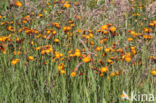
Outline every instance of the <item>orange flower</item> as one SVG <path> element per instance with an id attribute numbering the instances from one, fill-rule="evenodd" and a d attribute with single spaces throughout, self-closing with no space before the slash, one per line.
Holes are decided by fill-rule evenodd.
<path id="1" fill-rule="evenodd" d="M 16 55 L 17 53 L 17 55 L 21 54 L 21 51 L 14 51 L 13 54 Z"/>
<path id="2" fill-rule="evenodd" d="M 115 76 L 115 73 L 113 72 L 111 72 L 110 76 L 113 77 Z"/>
<path id="3" fill-rule="evenodd" d="M 92 59 L 89 57 L 84 57 L 83 60 L 83 62 L 87 63 Z"/>
<path id="4" fill-rule="evenodd" d="M 11 59 L 11 64 L 14 65 L 19 62 L 19 59 L 13 59 L 12 61 Z"/>
<path id="5" fill-rule="evenodd" d="M 79 49 L 76 49 L 74 55 L 78 57 L 82 54 L 81 53 Z"/>
<path id="6" fill-rule="evenodd" d="M 110 59 L 109 59 L 106 61 L 110 64 L 113 64 L 113 61 Z"/>
<path id="7" fill-rule="evenodd" d="M 156 69 L 154 70 L 152 70 L 151 73 L 153 76 L 156 76 Z"/>
<path id="8" fill-rule="evenodd" d="M 21 7 L 22 5 L 23 4 L 19 1 L 15 1 L 17 2 L 15 3 L 17 7 Z"/>
<path id="9" fill-rule="evenodd" d="M 110 50 L 110 48 L 105 48 L 104 50 L 107 54 Z"/>
<path id="10" fill-rule="evenodd" d="M 108 25 L 103 25 L 102 27 L 101 25 L 101 30 L 108 30 Z"/>
<path id="11" fill-rule="evenodd" d="M 9 26 L 8 29 L 9 31 L 14 32 L 14 27 L 13 26 Z"/>
<path id="12" fill-rule="evenodd" d="M 119 71 L 116 71 L 115 74 L 118 75 L 120 74 Z"/>
<path id="13" fill-rule="evenodd" d="M 131 61 L 131 57 L 125 57 L 125 61 L 130 62 Z"/>
<path id="14" fill-rule="evenodd" d="M 152 36 L 150 35 L 143 35 L 143 38 L 146 39 L 152 39 Z"/>
<path id="15" fill-rule="evenodd" d="M 116 30 L 116 27 L 112 26 L 111 28 L 110 26 L 110 30 L 113 34 Z"/>
<path id="16" fill-rule="evenodd" d="M 66 71 L 64 70 L 59 71 L 62 73 L 60 74 L 66 74 Z"/>
<path id="17" fill-rule="evenodd" d="M 152 31 L 150 28 L 144 28 L 144 32 L 148 33 Z"/>
<path id="18" fill-rule="evenodd" d="M 68 31 L 72 29 L 70 26 L 66 26 L 63 28 L 64 32 Z"/>
<path id="19" fill-rule="evenodd" d="M 61 41 L 59 39 L 55 38 L 54 41 L 55 43 L 59 43 Z"/>
<path id="20" fill-rule="evenodd" d="M 28 60 L 34 60 L 34 57 L 32 56 L 28 56 Z"/>
<path id="21" fill-rule="evenodd" d="M 72 72 L 71 75 L 73 77 L 75 77 L 77 75 L 76 72 Z"/>
<path id="22" fill-rule="evenodd" d="M 108 71 L 108 67 L 102 67 L 101 70 L 101 72 L 107 72 Z"/>
<path id="23" fill-rule="evenodd" d="M 4 42 L 9 38 L 7 37 L 3 37 L 5 36 L 1 37 L 0 36 L 0 41 L 3 42 Z"/>
<path id="24" fill-rule="evenodd" d="M 63 70 L 64 66 L 63 62 L 62 64 L 61 62 L 58 66 L 58 70 Z"/>
<path id="25" fill-rule="evenodd" d="M 63 6 L 66 8 L 69 8 L 70 6 L 71 5 L 67 2 L 65 2 Z"/>
<path id="26" fill-rule="evenodd" d="M 98 46 L 98 48 L 97 46 L 95 50 L 97 51 L 101 51 L 101 47 Z"/>
<path id="27" fill-rule="evenodd" d="M 127 39 L 129 42 L 133 41 L 133 38 L 129 38 Z"/>

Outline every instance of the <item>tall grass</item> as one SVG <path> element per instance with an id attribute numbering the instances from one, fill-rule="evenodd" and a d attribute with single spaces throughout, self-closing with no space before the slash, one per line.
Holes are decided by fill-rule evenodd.
<path id="1" fill-rule="evenodd" d="M 69 3 L 70 7 L 64 7 L 63 3 L 51 1 L 46 2 L 41 0 L 31 0 L 33 1 L 28 1 L 29 5 L 25 6 L 22 0 L 22 7 L 17 7 L 17 4 L 12 4 L 15 6 L 9 7 L 9 1 L 0 1 L 0 16 L 1 14 L 0 23 L 1 23 L 0 30 L 0 37 L 7 37 L 6 40 L 0 38 L 0 102 L 3 103 L 146 103 L 149 101 L 134 101 L 124 100 L 120 97 L 124 90 L 129 96 L 133 92 L 141 94 L 153 94 L 156 96 L 156 91 L 155 92 L 156 82 L 155 75 L 150 73 L 156 69 L 156 30 L 155 26 L 149 26 L 149 23 L 156 19 L 155 15 L 146 12 L 144 4 L 148 4 L 146 0 L 140 0 L 130 1 L 132 11 L 124 13 L 123 18 L 124 18 L 123 22 L 119 22 L 120 17 L 108 17 L 112 14 L 118 15 L 115 10 L 117 5 L 111 3 L 107 9 L 104 0 L 93 0 L 81 1 L 75 6 L 76 0 L 70 0 Z M 107 34 L 102 34 L 101 26 L 112 24 L 107 30 Z M 45 49 L 45 45 L 52 45 L 52 51 L 48 53 L 46 52 L 42 54 Z M 81 54 L 80 56 L 70 56 L 75 53 L 75 49 L 80 50 Z M 130 61 L 125 60 L 127 53 L 131 53 Z M 103 73 L 102 72 L 101 67 L 108 67 L 108 71 Z M 69 32 L 62 29 L 67 26 L 72 28 Z M 60 24 L 60 28 L 52 25 L 55 21 Z M 88 62 L 84 62 L 83 59 L 88 56 L 91 60 Z M 64 66 L 61 70 L 57 69 L 61 62 Z M 113 25 L 116 29 L 114 34 L 110 29 Z M 147 32 L 143 30 L 148 27 L 153 31 Z M 15 59 L 19 59 L 19 61 L 13 65 L 12 61 Z M 131 30 L 138 34 L 137 36 L 131 35 Z M 133 54 L 131 47 L 135 47 L 136 53 Z M 8 30 L 9 25 L 13 27 L 13 31 Z M 153 38 L 144 38 L 144 35 L 149 35 Z M 113 64 L 108 61 L 112 56 L 116 59 L 111 59 Z M 122 49 L 124 52 L 117 52 L 117 49 Z M 22 18 L 28 15 L 31 17 L 27 19 Z M 40 50 L 36 50 L 37 46 L 42 48 Z M 75 70 L 74 70 L 79 63 L 81 65 Z M 132 38 L 132 41 L 128 41 L 127 38 Z M 27 21 L 27 23 L 23 23 L 23 19 Z M 96 48 L 98 47 L 102 48 L 98 51 Z M 76 76 L 71 74 L 75 71 Z M 109 49 L 109 52 L 106 52 L 105 49 Z M 38 33 L 33 32 L 38 29 Z M 52 32 L 56 30 L 56 35 Z M 31 61 L 30 56 L 34 57 Z M 151 102 L 156 103 L 156 98 L 155 96 L 155 101 Z M 54 41 L 57 38 L 59 42 Z M 38 15 L 42 13 L 42 17 Z M 69 21 L 73 21 L 73 23 L 69 23 Z M 70 24 L 76 25 L 72 27 Z M 81 32 L 77 32 L 80 28 Z M 50 34 L 46 32 L 50 30 Z M 93 37 L 87 35 L 91 35 L 93 33 Z M 18 51 L 22 52 L 14 54 Z M 8 24 L 3 22 L 8 21 Z M 94 44 L 89 43 L 94 41 Z M 23 29 L 23 27 L 27 28 L 29 29 Z M 100 33 L 96 31 L 101 30 Z M 142 34 L 140 37 L 138 33 Z M 71 53 L 68 52 L 72 49 Z M 138 9 L 139 6 L 142 9 Z M 57 13 L 61 11 L 63 13 Z M 117 36 L 114 36 L 116 32 Z M 47 39 L 49 35 L 50 39 Z M 103 39 L 104 43 L 101 43 Z M 55 53 L 59 51 L 59 54 Z M 63 69 L 66 73 L 63 73 Z"/>

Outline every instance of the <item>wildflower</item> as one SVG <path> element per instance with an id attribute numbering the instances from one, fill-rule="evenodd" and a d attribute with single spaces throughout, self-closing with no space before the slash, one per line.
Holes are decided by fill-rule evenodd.
<path id="1" fill-rule="evenodd" d="M 83 31 L 81 29 L 77 29 L 77 32 L 80 33 Z"/>
<path id="2" fill-rule="evenodd" d="M 148 33 L 152 31 L 150 28 L 144 28 L 144 32 Z"/>
<path id="3" fill-rule="evenodd" d="M 125 61 L 130 62 L 131 61 L 131 57 L 125 57 Z"/>
<path id="4" fill-rule="evenodd" d="M 78 20 L 81 20 L 83 18 L 81 16 L 77 15 L 74 17 Z"/>
<path id="5" fill-rule="evenodd" d="M 115 73 L 113 72 L 111 72 L 110 76 L 113 77 L 115 76 Z"/>
<path id="6" fill-rule="evenodd" d="M 0 52 L 1 50 L 3 54 L 6 54 L 6 49 L 5 51 L 4 45 L 0 44 Z"/>
<path id="7" fill-rule="evenodd" d="M 68 26 L 65 26 L 63 29 L 64 32 L 71 30 L 72 28 Z"/>
<path id="8" fill-rule="evenodd" d="M 120 48 L 115 51 L 118 52 L 122 53 L 123 51 L 123 49 L 120 49 Z"/>
<path id="9" fill-rule="evenodd" d="M 108 67 L 102 67 L 101 70 L 101 72 L 107 72 L 108 71 Z"/>
<path id="10" fill-rule="evenodd" d="M 131 54 L 135 55 L 136 54 L 136 50 L 134 49 L 132 49 L 131 52 Z"/>
<path id="11" fill-rule="evenodd" d="M 87 63 L 90 62 L 91 58 L 89 57 L 84 57 L 83 60 L 83 62 Z"/>
<path id="12" fill-rule="evenodd" d="M 78 6 L 80 4 L 77 0 L 74 4 L 74 6 Z"/>
<path id="13" fill-rule="evenodd" d="M 77 75 L 76 72 L 72 72 L 71 75 L 73 77 L 75 77 Z"/>
<path id="14" fill-rule="evenodd" d="M 108 30 L 108 25 L 103 25 L 102 27 L 101 25 L 101 30 Z"/>
<path id="15" fill-rule="evenodd" d="M 97 51 L 101 51 L 101 47 L 96 47 L 95 51 L 96 50 Z"/>
<path id="16" fill-rule="evenodd" d="M 11 59 L 11 64 L 14 65 L 19 62 L 19 59 L 13 59 L 12 61 Z"/>
<path id="17" fill-rule="evenodd" d="M 34 60 L 34 57 L 32 56 L 28 56 L 28 60 Z"/>
<path id="18" fill-rule="evenodd" d="M 150 25 L 148 26 L 152 26 L 156 25 L 152 22 L 148 24 Z"/>
<path id="19" fill-rule="evenodd" d="M 60 28 L 60 24 L 56 22 L 55 21 L 52 25 L 58 28 Z"/>
<path id="20" fill-rule="evenodd" d="M 16 55 L 17 53 L 17 55 L 21 54 L 21 51 L 14 51 L 13 54 Z"/>
<path id="21" fill-rule="evenodd" d="M 55 43 L 59 43 L 61 41 L 59 39 L 55 38 L 54 41 Z"/>
<path id="22" fill-rule="evenodd" d="M 44 16 L 42 14 L 38 14 L 38 18 L 40 18 Z"/>
<path id="23" fill-rule="evenodd" d="M 110 59 L 109 59 L 106 61 L 110 64 L 113 64 L 113 61 Z"/>
<path id="24" fill-rule="evenodd" d="M 81 53 L 79 49 L 76 49 L 74 55 L 78 57 L 82 54 Z"/>
<path id="25" fill-rule="evenodd" d="M 14 32 L 14 30 L 13 26 L 8 26 L 8 30 L 12 32 Z"/>
<path id="26" fill-rule="evenodd" d="M 15 3 L 17 7 L 21 7 L 22 5 L 23 4 L 19 1 L 16 1 Z"/>
<path id="27" fill-rule="evenodd" d="M 101 32 L 105 35 L 108 34 L 108 31 L 105 30 Z"/>
<path id="28" fill-rule="evenodd" d="M 129 100 L 130 99 L 128 95 L 127 95 L 125 91 L 123 91 L 122 95 L 121 93 L 121 98 L 124 99 L 128 99 Z"/>
<path id="29" fill-rule="evenodd" d="M 152 39 L 152 36 L 150 35 L 143 35 L 143 38 L 146 39 Z"/>
<path id="30" fill-rule="evenodd" d="M 70 4 L 67 2 L 65 2 L 63 6 L 63 7 L 68 8 L 70 7 Z"/>
<path id="31" fill-rule="evenodd" d="M 113 34 L 116 30 L 116 27 L 112 26 L 111 28 L 110 26 L 110 30 Z"/>
<path id="32" fill-rule="evenodd" d="M 66 74 L 66 71 L 64 70 L 59 71 L 62 73 L 60 74 Z"/>
<path id="33" fill-rule="evenodd" d="M 129 38 L 127 39 L 129 42 L 133 41 L 133 38 Z"/>
<path id="34" fill-rule="evenodd" d="M 107 54 L 110 50 L 110 48 L 105 48 L 104 50 Z"/>
<path id="35" fill-rule="evenodd" d="M 55 35 L 56 35 L 57 32 L 56 31 L 52 31 L 52 34 Z"/>
<path id="36" fill-rule="evenodd" d="M 58 70 L 62 70 L 64 68 L 64 64 L 62 63 L 61 62 L 58 66 Z"/>
<path id="37" fill-rule="evenodd" d="M 0 36 L 0 41 L 3 42 L 4 42 L 9 38 L 7 37 L 2 36 L 1 38 Z"/>
<path id="38" fill-rule="evenodd" d="M 119 75 L 119 71 L 116 71 L 115 74 L 118 75 Z"/>
<path id="39" fill-rule="evenodd" d="M 135 37 L 137 36 L 137 33 L 134 31 L 130 31 L 130 34 Z"/>
<path id="40" fill-rule="evenodd" d="M 94 45 L 94 41 L 92 41 L 91 40 L 90 45 Z"/>
<path id="41" fill-rule="evenodd" d="M 156 76 L 156 69 L 154 70 L 152 70 L 151 73 L 153 76 Z"/>
<path id="42" fill-rule="evenodd" d="M 100 73 L 100 76 L 103 77 L 105 75 L 102 73 Z"/>

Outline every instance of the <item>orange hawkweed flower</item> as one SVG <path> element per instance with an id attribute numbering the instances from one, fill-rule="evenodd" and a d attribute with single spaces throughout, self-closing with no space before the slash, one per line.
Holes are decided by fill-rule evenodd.
<path id="1" fill-rule="evenodd" d="M 144 32 L 148 33 L 152 31 L 150 28 L 144 28 Z"/>
<path id="2" fill-rule="evenodd" d="M 129 42 L 133 41 L 133 38 L 129 38 L 127 39 Z"/>
<path id="3" fill-rule="evenodd" d="M 68 31 L 72 29 L 70 26 L 65 26 L 63 29 L 64 32 Z"/>
<path id="4" fill-rule="evenodd" d="M 101 72 L 107 72 L 108 71 L 108 67 L 102 67 L 101 70 Z"/>
<path id="5" fill-rule="evenodd" d="M 81 53 L 79 49 L 76 49 L 74 55 L 78 57 L 82 54 Z"/>
<path id="6" fill-rule="evenodd" d="M 63 6 L 63 7 L 68 8 L 70 7 L 70 4 L 67 2 L 65 2 Z"/>
<path id="7" fill-rule="evenodd" d="M 119 71 L 116 71 L 115 74 L 118 75 L 120 74 Z"/>
<path id="8" fill-rule="evenodd" d="M 1 37 L 0 36 L 0 41 L 3 42 L 4 42 L 9 38 L 7 37 L 3 37 L 5 36 Z"/>
<path id="9" fill-rule="evenodd" d="M 101 30 L 108 30 L 108 25 L 103 25 L 102 27 L 101 25 Z"/>
<path id="10" fill-rule="evenodd" d="M 116 30 L 116 27 L 112 26 L 111 28 L 110 26 L 110 30 L 113 34 Z"/>
<path id="11" fill-rule="evenodd" d="M 16 1 L 15 3 L 17 7 L 22 7 L 22 3 L 20 1 Z"/>
<path id="12" fill-rule="evenodd" d="M 62 64 L 61 62 L 58 66 L 58 70 L 63 70 L 64 66 L 63 62 Z"/>
<path id="13" fill-rule="evenodd" d="M 8 26 L 8 30 L 12 32 L 14 32 L 14 30 L 13 26 Z"/>
<path id="14" fill-rule="evenodd" d="M 131 57 L 125 57 L 125 61 L 130 62 L 131 61 Z"/>
<path id="15" fill-rule="evenodd" d="M 60 74 L 66 74 L 66 71 L 64 70 L 59 71 L 62 73 Z"/>
<path id="16" fill-rule="evenodd" d="M 98 46 L 98 48 L 97 46 L 95 50 L 97 51 L 101 51 L 101 47 Z"/>
<path id="17" fill-rule="evenodd" d="M 151 73 L 153 76 L 156 76 L 156 69 L 154 70 L 152 70 Z"/>
<path id="18" fill-rule="evenodd" d="M 14 65 L 19 62 L 19 59 L 13 59 L 12 61 L 11 59 L 11 64 Z"/>
<path id="19" fill-rule="evenodd" d="M 34 57 L 32 56 L 28 56 L 28 60 L 34 60 Z"/>
<path id="20" fill-rule="evenodd" d="M 111 72 L 110 76 L 113 77 L 115 76 L 115 73 L 113 72 Z"/>
<path id="21" fill-rule="evenodd" d="M 105 48 L 104 50 L 107 54 L 110 50 L 110 48 Z"/>
<path id="22" fill-rule="evenodd" d="M 83 60 L 83 62 L 87 63 L 90 62 L 91 58 L 89 57 L 84 57 Z"/>
<path id="23" fill-rule="evenodd" d="M 76 72 L 72 72 L 71 75 L 73 77 L 75 77 L 77 75 Z"/>
<path id="24" fill-rule="evenodd" d="M 61 41 L 59 39 L 55 38 L 54 41 L 55 43 L 59 43 Z"/>
<path id="25" fill-rule="evenodd" d="M 152 39 L 152 36 L 150 35 L 143 35 L 143 38 L 146 39 Z"/>

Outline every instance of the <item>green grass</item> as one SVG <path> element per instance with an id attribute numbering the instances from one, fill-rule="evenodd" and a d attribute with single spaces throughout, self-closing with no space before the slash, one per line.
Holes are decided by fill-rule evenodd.
<path id="1" fill-rule="evenodd" d="M 99 2 L 90 0 L 85 2 L 81 1 L 78 6 L 74 6 L 75 0 L 68 0 L 71 4 L 69 8 L 63 8 L 63 4 L 55 4 L 50 0 L 47 5 L 45 2 L 41 3 L 42 0 L 33 0 L 28 7 L 24 7 L 24 1 L 22 7 L 14 6 L 8 10 L 9 2 L 7 1 L 0 1 L 0 15 L 2 16 L 0 19 L 0 23 L 9 22 L 3 25 L 1 23 L 0 30 L 0 103 L 148 103 L 148 101 L 135 101 L 123 100 L 120 96 L 124 90 L 130 97 L 131 92 L 142 94 L 152 94 L 155 96 L 155 100 L 150 103 L 156 103 L 156 93 L 155 89 L 156 85 L 156 76 L 150 74 L 152 70 L 156 69 L 156 60 L 149 57 L 152 56 L 156 56 L 156 28 L 149 25 L 156 17 L 151 15 L 149 17 L 149 13 L 145 12 L 145 8 L 139 9 L 137 7 L 142 4 L 147 4 L 146 0 L 138 2 L 130 2 L 136 4 L 133 9 L 133 11 L 127 12 L 125 16 L 126 20 L 122 23 L 118 21 L 118 17 L 113 17 L 117 20 L 115 22 L 108 16 L 115 13 L 115 5 L 111 4 L 111 6 L 106 12 L 105 10 L 104 1 L 102 0 Z M 96 31 L 100 30 L 102 25 L 110 23 L 117 28 L 116 29 L 117 36 L 113 36 L 114 34 L 108 30 L 108 34 L 105 35 Z M 76 72 L 77 76 L 73 77 L 71 75 L 77 65 L 83 62 L 84 55 L 86 56 L 90 54 L 91 62 L 81 64 Z M 43 54 L 41 54 L 45 47 L 37 51 L 36 48 L 45 46 L 46 45 L 52 45 L 52 52 Z M 67 22 L 72 19 L 74 26 L 69 32 L 69 34 L 63 31 L 63 27 L 71 25 Z M 70 49 L 74 55 L 75 49 L 79 49 L 82 55 L 78 57 L 76 56 L 71 57 L 69 53 Z M 46 37 L 51 34 L 47 34 L 47 29 L 52 29 L 58 33 L 54 36 L 51 31 L 52 36 L 48 41 Z M 126 53 L 131 53 L 131 61 L 127 63 L 121 55 L 126 56 Z M 64 64 L 63 70 L 66 71 L 66 74 L 62 74 L 58 67 L 60 63 Z M 140 36 L 135 37 L 130 34 L 130 30 L 143 34 Z M 102 75 L 101 68 L 108 66 L 108 71 Z M 54 61 L 56 57 L 56 51 L 63 54 L 63 56 L 58 58 Z M 30 17 L 26 23 L 21 23 L 28 14 Z M 82 37 L 83 35 L 88 36 L 91 32 L 94 35 L 88 39 Z M 152 35 L 152 39 L 147 39 L 143 38 L 143 35 Z M 14 59 L 19 59 L 18 63 L 14 65 L 10 62 Z M 116 57 L 116 59 L 112 59 L 113 64 L 109 63 L 106 61 L 112 57 Z M 55 22 L 60 23 L 60 28 L 51 25 Z M 152 31 L 148 33 L 143 31 L 146 27 L 150 28 Z M 135 46 L 136 54 L 133 54 L 130 48 Z M 13 32 L 8 30 L 9 25 L 15 28 Z M 1 36 L 10 36 L 4 41 L 1 40 Z M 120 48 L 124 51 L 120 53 L 115 51 Z M 21 54 L 14 54 L 13 51 L 21 51 Z M 23 29 L 23 27 L 27 27 L 31 32 L 27 34 L 27 29 Z M 54 41 L 55 38 L 60 39 L 59 44 Z M 101 51 L 95 51 L 96 47 L 101 47 Z M 105 48 L 112 48 L 109 52 L 105 52 Z M 32 60 L 28 60 L 28 55 L 35 58 Z M 108 38 L 108 41 L 101 43 L 104 38 Z M 83 31 L 80 33 L 76 32 L 79 28 Z M 132 42 L 127 41 L 128 38 L 133 38 Z M 33 30 L 37 30 L 40 32 L 35 34 Z M 138 13 L 142 14 L 139 16 L 133 16 Z M 39 13 L 43 15 L 42 17 L 38 17 Z M 81 16 L 81 19 L 77 19 L 77 16 Z M 4 47 L 6 53 L 2 52 Z M 114 51 L 112 50 L 114 44 L 115 46 Z M 89 43 L 93 41 L 93 46 Z M 102 56 L 103 52 L 107 55 Z M 61 14 L 57 13 L 62 10 Z M 114 76 L 110 75 L 115 72 Z M 21 28 L 22 32 L 18 32 Z M 69 36 L 72 32 L 73 36 Z M 119 71 L 119 75 L 115 74 Z M 18 42 L 17 38 L 21 39 Z M 89 30 L 93 31 L 89 32 Z"/>

